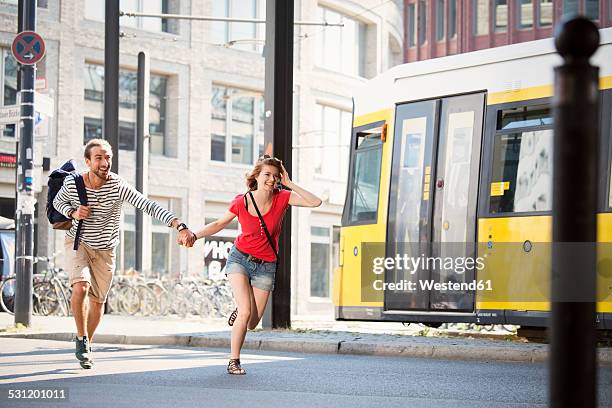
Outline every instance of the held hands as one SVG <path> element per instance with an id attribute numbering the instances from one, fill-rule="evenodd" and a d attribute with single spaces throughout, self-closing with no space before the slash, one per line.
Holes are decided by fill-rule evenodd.
<path id="1" fill-rule="evenodd" d="M 179 232 L 177 236 L 177 242 L 179 245 L 184 246 L 188 248 L 192 247 L 197 239 L 196 235 L 192 231 L 187 228 Z"/>

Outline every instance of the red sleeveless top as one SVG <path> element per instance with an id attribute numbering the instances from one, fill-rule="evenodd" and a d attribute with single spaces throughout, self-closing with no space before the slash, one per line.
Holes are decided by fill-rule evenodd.
<path id="1" fill-rule="evenodd" d="M 270 262 L 276 262 L 276 257 L 272 249 L 269 244 L 263 228 L 257 215 L 251 215 L 245 207 L 244 194 L 239 194 L 232 200 L 228 210 L 237 216 L 242 229 L 241 233 L 236 239 L 234 243 L 239 250 L 252 256 Z M 262 217 L 278 253 L 278 242 L 285 212 L 289 205 L 289 200 L 291 192 L 287 190 L 274 190 L 271 207 Z M 247 200 L 249 207 L 254 209 L 252 200 L 247 194 Z"/>

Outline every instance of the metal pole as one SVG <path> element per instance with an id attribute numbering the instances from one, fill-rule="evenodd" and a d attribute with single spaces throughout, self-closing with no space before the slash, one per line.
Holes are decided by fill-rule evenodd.
<path id="1" fill-rule="evenodd" d="M 25 9 L 24 11 L 25 5 L 24 0 L 19 0 L 18 3 L 18 28 L 17 32 L 20 33 L 24 31 L 25 19 Z M 21 80 L 20 75 L 17 75 L 17 89 L 21 89 Z M 20 67 L 20 65 L 17 66 Z"/>
<path id="2" fill-rule="evenodd" d="M 20 69 L 21 121 L 23 128 L 20 132 L 19 155 L 18 154 L 16 219 L 17 223 L 15 269 L 17 276 L 15 298 L 15 324 L 31 325 L 32 309 L 33 246 L 34 241 L 33 226 L 33 219 L 36 200 L 32 186 L 33 178 L 33 161 L 34 99 L 35 65 L 22 65 Z M 19 3 L 23 13 L 23 31 L 36 31 L 36 0 L 23 0 Z M 20 122 L 16 126 L 20 126 Z"/>
<path id="3" fill-rule="evenodd" d="M 148 195 L 148 165 L 149 143 L 148 130 L 149 132 L 149 85 L 150 81 L 149 58 L 145 52 L 138 53 L 137 110 L 137 114 L 136 131 L 137 135 L 136 148 L 136 189 L 146 196 Z M 143 269 L 144 219 L 142 211 L 136 211 L 136 234 L 135 267 L 137 271 L 142 272 Z"/>
<path id="4" fill-rule="evenodd" d="M 599 111 L 598 68 L 590 65 L 589 59 L 599 46 L 599 34 L 596 26 L 587 19 L 580 17 L 562 23 L 558 28 L 555 39 L 557 50 L 564 60 L 562 65 L 555 68 L 554 123 L 553 202 L 552 313 L 551 319 L 550 398 L 550 407 L 595 407 L 597 398 L 596 371 L 596 236 L 598 137 Z"/>
<path id="5" fill-rule="evenodd" d="M 111 169 L 113 172 L 118 173 L 119 163 L 119 121 L 118 117 L 119 111 L 119 10 L 119 0 L 105 0 L 105 56 L 104 75 L 105 79 L 104 84 L 104 118 L 103 133 L 104 137 L 111 145 L 114 151 L 114 156 Z"/>
<path id="6" fill-rule="evenodd" d="M 264 97 L 265 101 L 264 140 L 266 153 L 272 153 L 282 160 L 287 171 L 291 174 L 292 166 L 293 70 L 293 52 L 294 0 L 267 0 L 266 7 L 265 83 Z M 271 320 L 269 316 L 264 316 L 264 327 L 283 328 L 291 327 L 290 313 L 291 303 L 291 212 L 287 211 L 279 241 L 279 269 L 276 275 L 275 288 L 272 295 Z"/>

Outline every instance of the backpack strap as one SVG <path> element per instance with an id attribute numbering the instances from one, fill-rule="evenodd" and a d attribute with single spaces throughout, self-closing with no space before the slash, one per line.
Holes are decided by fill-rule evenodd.
<path id="1" fill-rule="evenodd" d="M 86 188 L 84 182 L 83 176 L 79 174 L 75 174 L 74 179 L 79 199 L 81 205 L 86 205 L 88 204 Z M 82 228 L 83 220 L 79 220 L 77 227 L 73 249 L 76 251 L 78 249 L 79 245 L 80 236 Z"/>
<path id="2" fill-rule="evenodd" d="M 269 244 L 273 251 L 276 257 L 276 261 L 278 265 L 278 261 L 279 263 L 278 253 L 274 245 L 270 234 L 265 223 L 257 206 L 251 191 L 248 192 L 248 193 L 251 199 L 265 233 Z M 245 194 L 245 205 L 248 212 L 248 203 Z"/>

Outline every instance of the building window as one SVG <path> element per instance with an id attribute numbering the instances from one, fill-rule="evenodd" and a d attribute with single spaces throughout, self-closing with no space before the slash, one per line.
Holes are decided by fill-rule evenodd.
<path id="1" fill-rule="evenodd" d="M 93 138 L 102 136 L 103 101 L 104 83 L 104 67 L 99 65 L 85 64 L 84 75 L 84 143 Z M 134 150 L 136 142 L 136 126 L 137 76 L 135 72 L 121 70 L 119 76 L 119 149 L 128 150 Z M 151 74 L 150 79 L 149 94 L 149 119 L 150 153 L 161 155 L 165 154 L 164 146 L 166 122 L 165 118 L 167 77 Z"/>
<path id="2" fill-rule="evenodd" d="M 12 198 L 0 197 L 0 216 L 3 217 L 10 219 L 14 219 L 15 215 L 15 205 L 16 203 L 14 198 Z"/>
<path id="3" fill-rule="evenodd" d="M 37 3 L 37 7 L 40 8 L 48 8 L 48 0 L 38 0 Z M 0 3 L 4 3 L 16 6 L 18 6 L 18 0 L 0 0 Z"/>
<path id="4" fill-rule="evenodd" d="M 166 225 L 155 218 L 152 218 L 151 233 L 151 270 L 155 276 L 161 276 L 169 274 L 171 262 L 171 244 L 173 244 L 171 234 L 171 229 Z M 180 210 L 179 205 L 173 205 L 174 200 L 170 198 L 156 197 L 149 197 L 154 201 L 164 208 L 176 213 Z"/>
<path id="5" fill-rule="evenodd" d="M 494 28 L 495 26 L 495 32 L 506 32 L 508 24 L 508 9 L 507 0 L 495 0 L 494 4 L 495 10 L 494 8 L 495 23 Z"/>
<path id="6" fill-rule="evenodd" d="M 0 106 L 5 106 L 16 105 L 17 101 L 17 81 L 18 65 L 12 54 L 10 49 L 0 49 L 0 80 L 2 84 L 3 92 L 2 98 L 0 100 Z M 10 138 L 15 138 L 15 124 L 6 124 L 3 129 L 2 136 Z"/>
<path id="7" fill-rule="evenodd" d="M 167 77 L 156 75 L 150 75 L 149 112 L 149 120 L 150 152 L 153 154 L 164 155 L 166 151 L 165 146 L 165 140 L 164 136 L 166 127 L 166 105 L 167 83 Z"/>
<path id="8" fill-rule="evenodd" d="M 529 29 L 533 28 L 533 0 L 519 0 L 517 4 L 518 6 L 518 29 Z"/>
<path id="9" fill-rule="evenodd" d="M 553 21 L 553 4 L 552 0 L 539 0 L 537 4 L 539 5 L 538 16 L 538 21 L 539 27 L 547 27 L 552 25 Z"/>
<path id="10" fill-rule="evenodd" d="M 313 297 L 329 298 L 331 290 L 330 284 L 333 271 L 338 265 L 339 247 L 339 227 L 333 226 L 333 228 L 313 226 L 311 229 L 311 261 L 310 294 Z"/>
<path id="11" fill-rule="evenodd" d="M 427 11 L 426 2 L 421 0 L 418 4 L 418 35 L 419 45 L 423 45 L 427 39 Z"/>
<path id="12" fill-rule="evenodd" d="M 600 17 L 599 0 L 582 0 L 582 5 L 584 8 L 584 15 L 588 18 L 594 20 L 599 20 Z M 563 0 L 563 15 L 576 15 L 580 13 L 581 4 L 580 0 Z M 609 1 L 609 17 L 612 18 L 612 2 Z"/>
<path id="13" fill-rule="evenodd" d="M 263 97 L 260 93 L 215 85 L 212 90 L 211 105 L 212 122 L 211 133 L 211 160 L 222 162 L 228 161 L 234 164 L 251 165 L 263 152 L 263 142 L 264 112 Z M 228 144 L 227 136 L 232 137 Z"/>
<path id="14" fill-rule="evenodd" d="M 489 0 L 473 0 L 473 31 L 474 35 L 485 35 L 489 33 Z"/>
<path id="15" fill-rule="evenodd" d="M 315 62 L 317 66 L 348 75 L 359 76 L 365 76 L 365 51 L 366 25 L 360 21 L 352 19 L 342 14 L 326 8 L 318 7 L 317 12 L 318 20 L 330 23 L 343 23 L 345 27 L 324 27 L 318 35 L 319 42 L 315 58 Z"/>
<path id="16" fill-rule="evenodd" d="M 172 257 L 178 255 L 171 228 L 154 218 L 151 218 L 151 246 L 150 271 L 137 271 L 140 272 L 146 272 L 146 275 L 158 277 L 170 274 Z M 120 243 L 117 249 L 117 267 L 121 272 L 135 267 L 136 253 L 135 249 L 136 245 L 135 224 L 136 211 L 134 207 L 130 206 L 126 206 L 124 210 L 123 219 L 120 235 Z M 162 207 L 171 211 L 180 217 L 180 200 L 166 197 L 157 197 L 151 196 L 150 199 L 156 202 Z"/>
<path id="17" fill-rule="evenodd" d="M 314 173 L 323 177 L 335 180 L 347 180 L 348 173 L 349 148 L 352 129 L 352 116 L 350 112 L 341 110 L 336 108 L 319 104 L 315 104 L 315 129 L 309 138 L 312 144 L 312 153 Z"/>
<path id="18" fill-rule="evenodd" d="M 168 0 L 120 0 L 120 10 L 126 12 L 134 12 L 154 14 L 163 14 L 168 13 Z M 132 27 L 138 29 L 156 32 L 170 32 L 167 20 L 155 17 L 125 17 L 120 17 L 120 25 L 124 27 Z M 85 18 L 92 20 L 105 21 L 105 2 L 98 0 L 85 0 Z"/>
<path id="19" fill-rule="evenodd" d="M 233 97 L 232 104 L 232 130 L 230 134 L 232 135 L 231 158 L 231 162 L 248 165 L 253 163 L 254 145 L 254 112 L 255 98 L 251 96 Z"/>
<path id="20" fill-rule="evenodd" d="M 136 244 L 135 235 L 135 209 L 131 206 L 125 206 L 123 213 L 123 220 L 120 235 L 120 243 L 116 251 L 117 257 L 117 269 L 124 272 L 135 267 L 135 248 Z"/>
<path id="21" fill-rule="evenodd" d="M 408 5 L 408 41 L 409 47 L 414 47 L 416 44 L 415 40 L 416 36 L 416 18 L 415 5 L 416 4 L 412 3 Z"/>
<path id="22" fill-rule="evenodd" d="M 563 14 L 566 15 L 577 15 L 579 12 L 579 0 L 563 0 Z"/>
<path id="23" fill-rule="evenodd" d="M 99 138 L 103 138 L 102 131 L 102 119 L 84 117 L 84 139 L 89 140 Z"/>
<path id="24" fill-rule="evenodd" d="M 585 0 L 585 17 L 586 17 L 592 20 L 599 20 L 599 0 Z"/>
<path id="25" fill-rule="evenodd" d="M 445 30 L 445 13 L 444 6 L 445 0 L 437 0 L 436 5 L 436 41 L 440 41 L 444 40 Z"/>
<path id="26" fill-rule="evenodd" d="M 234 48 L 246 51 L 262 52 L 265 35 L 265 24 L 214 21 L 210 23 L 211 36 L 213 43 L 219 44 L 230 45 Z M 226 17 L 248 19 L 265 19 L 265 0 L 216 0 L 212 2 L 212 14 L 216 17 Z"/>
<path id="27" fill-rule="evenodd" d="M 330 290 L 329 286 L 330 262 L 330 249 L 329 228 L 319 227 L 311 227 L 311 274 L 310 281 L 311 285 L 310 295 L 314 297 L 329 297 Z"/>
<path id="28" fill-rule="evenodd" d="M 456 4 L 456 0 L 449 0 L 449 29 L 448 38 L 453 38 L 455 37 L 457 32 L 456 28 L 457 19 Z"/>

